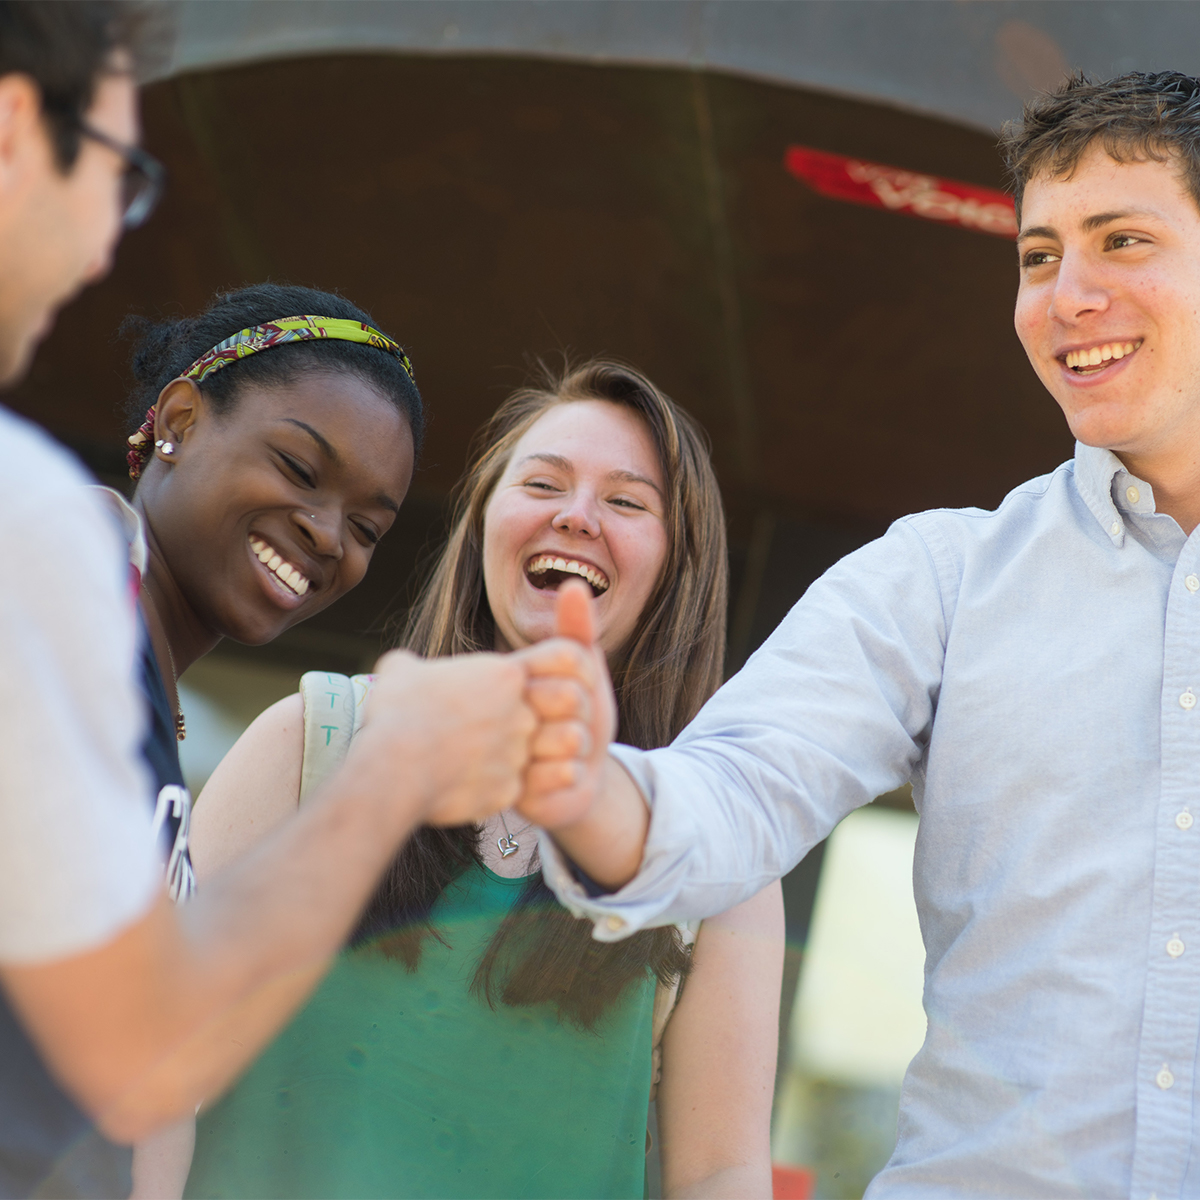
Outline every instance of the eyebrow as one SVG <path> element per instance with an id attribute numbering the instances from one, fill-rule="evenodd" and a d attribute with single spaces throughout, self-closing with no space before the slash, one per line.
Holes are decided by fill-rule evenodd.
<path id="1" fill-rule="evenodd" d="M 331 462 L 337 463 L 341 461 L 339 453 L 327 439 L 316 430 L 305 422 L 292 418 L 283 418 L 286 422 L 297 426 L 309 435 Z M 385 494 L 379 493 L 374 498 L 374 502 L 395 514 L 399 513 L 400 503 Z"/>
<path id="2" fill-rule="evenodd" d="M 617 470 L 610 473 L 609 478 L 616 481 L 635 483 L 640 483 L 650 487 L 661 496 L 662 492 L 658 485 L 648 478 L 632 472 L 621 470 Z"/>
<path id="3" fill-rule="evenodd" d="M 340 462 L 340 456 L 337 451 L 327 439 L 316 430 L 305 422 L 292 418 L 283 418 L 286 422 L 295 425 L 307 433 L 330 460 L 335 463 Z"/>
<path id="4" fill-rule="evenodd" d="M 1097 213 L 1084 218 L 1080 226 L 1083 232 L 1091 232 L 1113 222 L 1142 217 L 1161 218 L 1161 214 L 1157 213 L 1152 210 L 1129 209 Z M 1018 236 L 1018 242 L 1031 238 L 1041 238 L 1058 239 L 1059 234 L 1052 226 L 1037 226 L 1022 230 Z"/>
<path id="5" fill-rule="evenodd" d="M 1150 217 L 1159 217 L 1161 215 L 1150 210 L 1138 209 L 1128 209 L 1094 214 L 1084 219 L 1080 227 L 1086 232 L 1090 232 L 1110 223 L 1131 218 Z"/>
<path id="6" fill-rule="evenodd" d="M 530 461 L 541 461 L 567 472 L 573 472 L 574 468 L 570 460 L 561 455 L 544 452 L 538 452 L 526 456 L 518 462 L 516 466 L 521 466 Z M 662 489 L 652 480 L 637 473 L 618 469 L 609 473 L 608 478 L 615 481 L 643 484 L 650 487 L 662 497 Z"/>

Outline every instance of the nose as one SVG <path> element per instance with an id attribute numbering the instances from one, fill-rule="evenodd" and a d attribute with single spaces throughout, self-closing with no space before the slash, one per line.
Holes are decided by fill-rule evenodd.
<path id="1" fill-rule="evenodd" d="M 1097 267 L 1087 255 L 1066 250 L 1061 260 L 1056 275 L 1048 313 L 1052 319 L 1071 325 L 1085 316 L 1105 312 L 1111 302 L 1111 296 Z"/>
<path id="2" fill-rule="evenodd" d="M 305 510 L 296 510 L 293 514 L 293 521 L 300 532 L 303 540 L 308 544 L 316 555 L 339 560 L 343 557 L 344 548 L 341 536 L 341 523 L 322 510 L 315 511 Z"/>
<path id="3" fill-rule="evenodd" d="M 556 530 L 593 538 L 599 536 L 600 530 L 599 508 L 593 495 L 577 488 L 566 496 L 562 505 L 553 519 L 552 524 Z"/>

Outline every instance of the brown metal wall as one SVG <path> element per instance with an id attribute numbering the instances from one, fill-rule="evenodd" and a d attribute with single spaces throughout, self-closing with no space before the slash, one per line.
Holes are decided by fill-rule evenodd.
<path id="1" fill-rule="evenodd" d="M 216 289 L 269 278 L 342 290 L 409 346 L 434 419 L 412 500 L 364 586 L 312 624 L 331 635 L 365 630 L 400 592 L 462 465 L 467 438 L 538 354 L 617 354 L 643 368 L 708 426 L 730 513 L 741 604 L 735 607 L 735 662 L 826 562 L 904 512 L 935 505 L 994 504 L 1019 480 L 1052 467 L 1071 453 L 1064 423 L 1030 371 L 1010 326 L 1016 259 L 1011 242 L 816 197 L 783 171 L 782 156 L 791 141 L 985 184 L 1000 184 L 1000 168 L 989 137 L 939 121 L 853 101 L 711 73 L 507 59 L 350 55 L 287 60 L 181 76 L 148 88 L 145 99 L 146 142 L 171 170 L 169 195 L 150 225 L 126 239 L 114 274 L 65 312 L 27 382 L 9 399 L 104 465 L 120 453 L 124 349 L 113 338 L 123 314 L 192 312 Z"/>

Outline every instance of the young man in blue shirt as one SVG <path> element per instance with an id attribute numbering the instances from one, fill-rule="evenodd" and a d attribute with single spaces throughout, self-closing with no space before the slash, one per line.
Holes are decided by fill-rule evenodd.
<path id="1" fill-rule="evenodd" d="M 933 511 L 906 518 L 828 571 L 671 748 L 646 753 L 623 747 L 594 754 L 581 787 L 528 795 L 523 811 L 554 834 L 543 842 L 547 877 L 565 902 L 609 940 L 649 924 L 723 911 L 787 870 L 854 808 L 911 779 L 920 816 L 913 881 L 926 949 L 927 1038 L 905 1077 L 896 1154 L 870 1188 L 871 1197 L 1200 1196 L 1200 1105 L 1196 1105 L 1200 1018 L 1200 191 L 1200 80 L 1167 72 L 1092 84 L 1079 77 L 1032 103 L 1002 141 L 1014 178 L 1020 222 L 1016 327 L 1031 362 L 1078 438 L 1075 459 L 1016 488 L 996 510 Z"/>

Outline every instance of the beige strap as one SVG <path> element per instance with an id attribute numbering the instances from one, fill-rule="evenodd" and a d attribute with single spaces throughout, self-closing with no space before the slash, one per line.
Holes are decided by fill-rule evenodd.
<path id="1" fill-rule="evenodd" d="M 304 742 L 300 794 L 300 804 L 335 772 L 345 758 L 352 739 L 361 724 L 363 708 L 373 678 L 367 675 L 348 676 L 326 672 L 308 672 L 301 678 L 300 687 L 304 708 Z"/>

